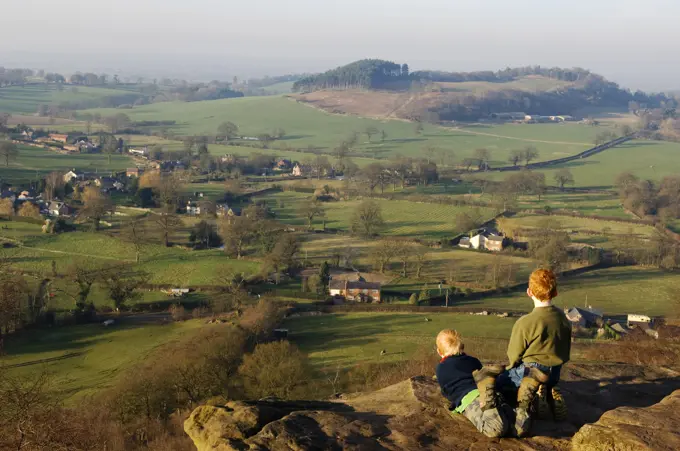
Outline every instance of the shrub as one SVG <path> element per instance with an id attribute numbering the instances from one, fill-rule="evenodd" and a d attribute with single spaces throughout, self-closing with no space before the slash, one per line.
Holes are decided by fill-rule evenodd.
<path id="1" fill-rule="evenodd" d="M 170 306 L 169 311 L 173 320 L 176 321 L 183 321 L 187 319 L 187 315 L 185 309 L 182 305 L 178 304 L 174 304 Z"/>
<path id="2" fill-rule="evenodd" d="M 418 305 L 418 296 L 416 293 L 412 293 L 410 297 L 409 298 L 409 304 L 414 305 Z"/>
<path id="3" fill-rule="evenodd" d="M 210 397 L 220 395 L 228 396 L 230 390 L 234 385 L 233 377 L 236 372 L 244 354 L 248 350 L 246 334 L 240 329 L 224 326 L 207 328 L 192 336 L 175 343 L 169 343 L 157 352 L 158 357 L 130 370 L 104 396 L 104 403 L 116 418 L 125 423 L 140 419 L 153 420 L 157 419 L 166 420 L 178 409 L 189 408 L 201 401 Z"/>
<path id="4" fill-rule="evenodd" d="M 259 398 L 272 396 L 284 399 L 289 399 L 294 396 L 295 390 L 307 383 L 309 371 L 307 358 L 298 348 L 286 341 L 281 341 L 272 343 L 258 344 L 253 353 L 244 357 L 243 362 L 238 371 L 243 380 L 245 390 L 248 397 Z"/>
<path id="5" fill-rule="evenodd" d="M 257 341 L 261 341 L 272 336 L 273 331 L 283 318 L 283 313 L 277 304 L 273 301 L 263 298 L 256 305 L 249 308 L 245 311 L 242 317 L 241 322 L 242 327 L 253 335 Z"/>
<path id="6" fill-rule="evenodd" d="M 680 347 L 676 341 L 672 338 L 668 339 L 654 339 L 639 329 L 634 329 L 631 333 L 617 342 L 613 343 L 600 343 L 591 345 L 584 353 L 585 358 L 589 360 L 626 363 L 635 365 L 654 366 L 665 366 L 675 364 L 680 358 Z"/>

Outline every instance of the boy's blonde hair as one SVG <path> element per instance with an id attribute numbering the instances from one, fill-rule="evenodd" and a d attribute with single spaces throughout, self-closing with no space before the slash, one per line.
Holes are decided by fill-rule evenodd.
<path id="1" fill-rule="evenodd" d="M 461 336 L 456 330 L 450 329 L 446 329 L 441 331 L 440 331 L 436 339 L 436 343 L 437 349 L 441 355 L 445 357 L 459 354 L 463 352 L 464 348 L 464 344 L 462 343 Z"/>
<path id="2" fill-rule="evenodd" d="M 553 271 L 546 269 L 537 269 L 531 275 L 529 281 L 529 288 L 535 298 L 545 302 L 551 300 L 557 296 L 557 282 L 556 277 Z"/>

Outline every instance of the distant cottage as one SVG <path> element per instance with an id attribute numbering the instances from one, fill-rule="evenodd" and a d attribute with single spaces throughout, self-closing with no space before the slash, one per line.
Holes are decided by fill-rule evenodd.
<path id="1" fill-rule="evenodd" d="M 68 135 L 64 134 L 50 134 L 49 137 L 53 141 L 62 143 L 66 144 L 68 141 Z"/>
<path id="2" fill-rule="evenodd" d="M 495 252 L 498 252 L 503 250 L 505 244 L 504 237 L 495 231 L 488 229 L 484 229 L 479 233 L 470 238 L 469 237 L 465 237 L 460 240 L 458 245 L 463 248 L 479 250 L 484 249 Z"/>
<path id="3" fill-rule="evenodd" d="M 377 282 L 366 282 L 363 278 L 359 277 L 359 280 L 354 281 L 344 280 L 331 280 L 329 283 L 329 287 L 330 295 L 334 297 L 341 297 L 347 300 L 352 301 L 370 303 L 381 303 L 381 284 Z"/>
<path id="4" fill-rule="evenodd" d="M 292 170 L 292 175 L 296 177 L 299 177 L 304 175 L 302 166 L 296 163 Z"/>
<path id="5" fill-rule="evenodd" d="M 126 171 L 126 176 L 129 178 L 138 178 L 143 172 L 143 170 L 139 168 L 128 168 Z"/>
<path id="6" fill-rule="evenodd" d="M 580 308 L 576 307 L 571 309 L 565 309 L 565 314 L 568 320 L 573 324 L 584 328 L 599 327 L 603 322 L 603 314 L 595 309 L 589 308 Z"/>

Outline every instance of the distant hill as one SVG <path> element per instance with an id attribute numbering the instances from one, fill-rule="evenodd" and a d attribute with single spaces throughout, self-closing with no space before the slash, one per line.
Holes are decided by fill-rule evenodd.
<path id="1" fill-rule="evenodd" d="M 626 108 L 632 100 L 653 109 L 669 99 L 665 94 L 648 94 L 638 91 L 634 93 L 585 69 L 544 68 L 537 66 L 504 69 L 499 71 L 459 72 L 427 71 L 409 72 L 409 66 L 388 61 L 372 59 L 358 61 L 323 73 L 302 78 L 293 84 L 293 91 L 299 93 L 297 99 L 337 113 L 363 114 L 365 109 L 371 111 L 365 115 L 421 120 L 477 120 L 493 113 L 512 112 L 525 112 L 529 114 L 550 115 L 562 114 L 573 115 L 577 111 L 586 107 Z"/>

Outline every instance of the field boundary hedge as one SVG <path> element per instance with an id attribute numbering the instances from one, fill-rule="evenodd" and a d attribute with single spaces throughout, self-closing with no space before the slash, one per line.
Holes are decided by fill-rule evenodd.
<path id="1" fill-rule="evenodd" d="M 487 170 L 479 170 L 474 172 L 501 172 L 518 171 L 524 169 L 540 169 L 546 167 L 569 162 L 589 157 L 597 154 L 601 152 L 637 138 L 639 135 L 637 132 L 626 136 L 621 137 L 600 145 L 594 147 L 575 155 L 552 160 L 528 164 L 524 166 L 504 166 Z"/>
<path id="2" fill-rule="evenodd" d="M 560 216 L 578 218 L 598 220 L 610 222 L 616 222 L 633 224 L 654 226 L 658 221 L 643 219 L 626 218 L 592 215 L 586 215 L 576 212 L 572 212 L 564 210 L 554 210 L 549 213 L 544 210 L 534 209 L 526 209 L 528 210 L 523 210 L 519 213 L 527 213 L 535 215 L 548 216 Z"/>

